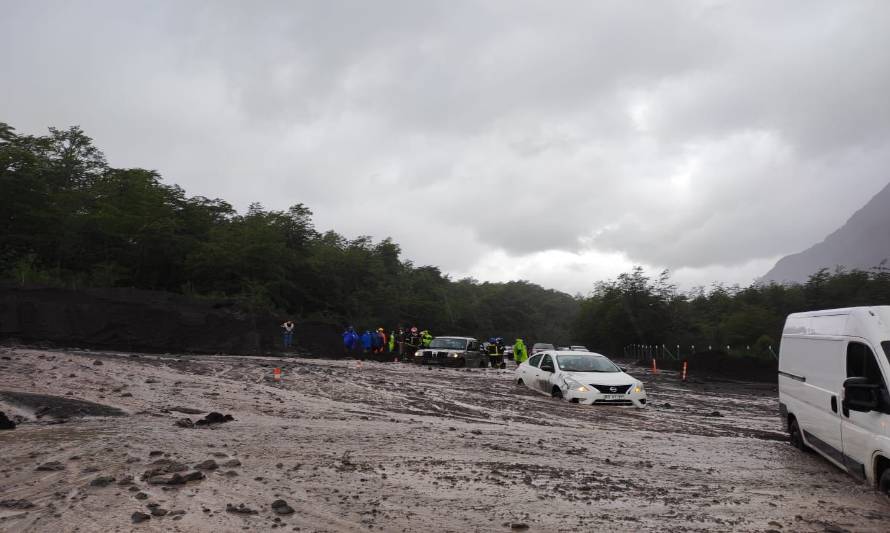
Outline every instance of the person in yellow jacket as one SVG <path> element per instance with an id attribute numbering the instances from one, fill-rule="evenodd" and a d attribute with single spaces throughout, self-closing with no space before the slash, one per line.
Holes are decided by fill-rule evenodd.
<path id="1" fill-rule="evenodd" d="M 526 347 L 522 339 L 517 337 L 513 347 L 513 352 L 514 360 L 517 366 L 528 359 Z"/>
<path id="2" fill-rule="evenodd" d="M 424 330 L 420 333 L 422 346 L 425 348 L 429 347 L 433 337 L 428 330 Z"/>

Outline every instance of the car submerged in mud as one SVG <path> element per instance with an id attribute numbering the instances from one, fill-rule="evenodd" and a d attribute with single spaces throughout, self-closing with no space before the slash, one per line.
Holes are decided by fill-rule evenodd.
<path id="1" fill-rule="evenodd" d="M 488 366 L 488 355 L 483 353 L 480 341 L 469 337 L 437 337 L 433 339 L 428 347 L 420 349 L 415 353 L 413 359 L 415 363 L 429 365 L 436 364 L 446 366 L 476 368 Z"/>
<path id="2" fill-rule="evenodd" d="M 571 402 L 589 405 L 623 405 L 644 408 L 647 402 L 647 398 L 643 383 L 629 375 L 603 355 L 590 352 L 548 350 L 537 354 L 521 364 L 516 370 L 516 382 L 540 393 Z"/>

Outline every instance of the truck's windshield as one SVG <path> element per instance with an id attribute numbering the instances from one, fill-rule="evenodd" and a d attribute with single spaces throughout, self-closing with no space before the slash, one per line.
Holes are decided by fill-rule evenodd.
<path id="1" fill-rule="evenodd" d="M 436 338 L 431 341 L 429 348 L 431 348 L 464 350 L 467 345 L 467 339 L 445 338 Z"/>

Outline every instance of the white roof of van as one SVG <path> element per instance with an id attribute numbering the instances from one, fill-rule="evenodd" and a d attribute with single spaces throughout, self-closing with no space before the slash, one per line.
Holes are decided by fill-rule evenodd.
<path id="1" fill-rule="evenodd" d="M 890 339 L 890 306 L 873 306 L 871 307 L 857 307 L 823 310 L 792 314 L 788 316 L 783 332 L 783 336 L 787 335 L 810 336 L 852 336 L 881 341 Z"/>

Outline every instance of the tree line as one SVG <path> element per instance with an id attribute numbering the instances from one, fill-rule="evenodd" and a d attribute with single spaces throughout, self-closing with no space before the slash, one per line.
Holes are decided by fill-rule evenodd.
<path id="1" fill-rule="evenodd" d="M 401 258 L 400 246 L 388 238 L 377 242 L 366 236 L 348 238 L 333 231 L 319 231 L 313 226 L 311 209 L 299 203 L 283 211 L 269 210 L 256 203 L 240 214 L 226 200 L 186 195 L 182 188 L 164 183 L 158 172 L 137 168 L 111 168 L 91 138 L 78 127 L 50 128 L 47 135 L 23 135 L 7 124 L 0 123 L 0 276 L 21 285 L 52 285 L 74 289 L 86 287 L 126 287 L 177 292 L 200 298 L 233 298 L 247 309 L 269 311 L 301 319 L 368 328 L 418 325 L 437 334 L 518 337 L 568 342 L 579 302 L 569 295 L 523 281 L 504 283 L 481 283 L 472 279 L 452 280 L 434 266 L 419 266 Z"/>
<path id="2" fill-rule="evenodd" d="M 881 267 L 870 271 L 818 271 L 804 285 L 755 284 L 744 288 L 719 285 L 683 292 L 673 285 L 667 271 L 651 279 L 639 266 L 613 280 L 597 282 L 589 294 L 572 296 L 524 281 L 490 283 L 467 279 L 453 280 L 434 266 L 419 266 L 402 258 L 399 245 L 390 239 L 375 241 L 366 235 L 353 238 L 314 228 L 310 208 L 299 203 L 283 211 L 269 210 L 256 203 L 240 214 L 226 200 L 186 195 L 182 187 L 166 184 L 155 170 L 109 167 L 104 155 L 79 127 L 50 128 L 47 135 L 27 135 L 0 121 L 0 276 L 8 283 L 70 287 L 128 287 L 175 292 L 199 298 L 232 298 L 246 309 L 270 311 L 300 319 L 367 328 L 417 325 L 438 334 L 516 337 L 559 344 L 582 343 L 595 350 L 618 356 L 631 344 L 731 347 L 769 358 L 769 346 L 777 349 L 785 316 L 791 312 L 840 306 L 890 304 L 890 273 Z"/>
<path id="3" fill-rule="evenodd" d="M 755 283 L 747 287 L 714 285 L 707 289 L 701 287 L 682 293 L 671 282 L 667 270 L 652 279 L 639 266 L 613 280 L 597 283 L 592 293 L 582 301 L 573 329 L 578 338 L 592 348 L 614 354 L 622 354 L 627 346 L 637 344 L 664 346 L 673 353 L 679 344 L 682 355 L 689 355 L 694 345 L 696 352 L 714 351 L 727 352 L 731 355 L 770 358 L 777 354 L 784 322 L 788 314 L 803 311 L 864 305 L 890 305 L 890 272 L 881 265 L 869 271 L 836 269 L 822 269 L 810 276 L 807 282 L 800 284 Z"/>

